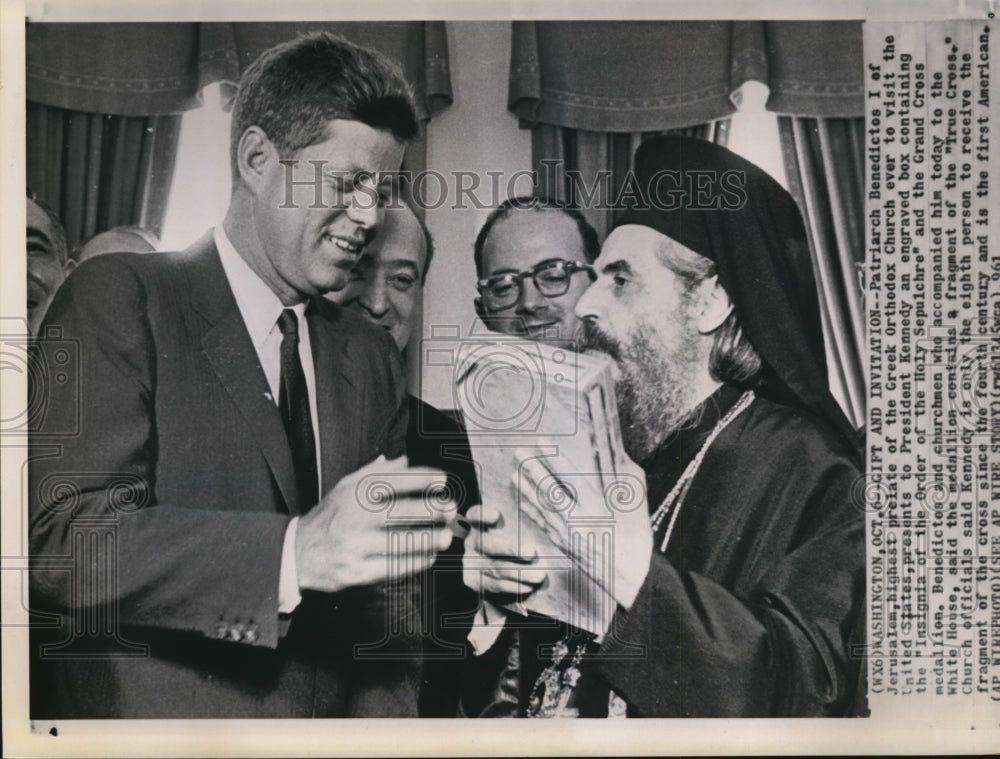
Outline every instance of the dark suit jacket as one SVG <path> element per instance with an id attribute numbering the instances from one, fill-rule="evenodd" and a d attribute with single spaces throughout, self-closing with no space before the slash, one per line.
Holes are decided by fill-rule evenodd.
<path id="1" fill-rule="evenodd" d="M 428 574 L 426 600 L 423 605 L 425 637 L 423 679 L 420 695 L 420 715 L 426 717 L 453 717 L 457 715 L 460 689 L 470 654 L 467 639 L 479 602 L 478 595 L 464 585 L 462 564 L 464 542 L 456 537 L 448 548 L 440 554 Z M 442 411 L 414 396 L 410 396 L 406 447 L 410 464 L 435 467 L 447 472 L 449 488 L 461 515 L 480 500 L 476 470 L 467 435 L 462 426 Z"/>
<path id="2" fill-rule="evenodd" d="M 30 472 L 31 602 L 54 628 L 38 631 L 33 642 L 50 644 L 42 656 L 33 644 L 32 717 L 212 717 L 409 716 L 415 714 L 419 667 L 419 635 L 387 637 L 387 615 L 412 615 L 412 602 L 389 587 L 363 587 L 336 594 L 307 594 L 289 622 L 279 620 L 277 597 L 282 542 L 289 519 L 298 509 L 293 465 L 282 423 L 211 239 L 209 234 L 185 252 L 148 255 L 110 254 L 84 263 L 66 282 L 49 311 L 39 353 L 47 373 L 32 391 L 46 401 L 34 420 Z M 324 490 L 382 453 L 391 458 L 403 453 L 406 419 L 403 365 L 387 334 L 318 297 L 308 318 L 315 367 Z"/>

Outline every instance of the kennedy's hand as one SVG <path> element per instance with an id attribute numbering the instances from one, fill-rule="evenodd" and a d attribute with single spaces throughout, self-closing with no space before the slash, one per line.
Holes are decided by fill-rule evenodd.
<path id="1" fill-rule="evenodd" d="M 469 533 L 465 540 L 465 548 L 463 560 L 463 579 L 465 584 L 476 592 L 481 592 L 499 603 L 522 599 L 547 583 L 545 570 L 532 568 L 539 558 L 535 552 L 526 557 L 520 552 L 517 530 L 504 524 L 501 514 L 497 510 L 482 506 L 471 507 L 465 517 L 469 524 Z"/>
<path id="2" fill-rule="evenodd" d="M 389 461 L 381 458 L 345 477 L 311 510 L 300 518 L 296 538 L 296 564 L 300 588 L 330 592 L 405 576 L 428 569 L 437 554 L 449 545 L 452 535 L 447 523 L 455 516 L 456 504 L 444 494 L 446 475 L 441 470 L 425 467 L 409 467 L 405 457 Z"/>

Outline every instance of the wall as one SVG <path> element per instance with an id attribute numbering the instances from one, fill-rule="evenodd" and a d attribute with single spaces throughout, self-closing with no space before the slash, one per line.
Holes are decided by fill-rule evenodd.
<path id="1" fill-rule="evenodd" d="M 438 204 L 440 181 L 428 178 L 423 194 L 428 206 L 425 218 L 436 243 L 436 253 L 424 292 L 423 340 L 409 346 L 411 368 L 417 369 L 419 392 L 426 401 L 440 408 L 454 408 L 449 356 L 450 341 L 439 338 L 443 330 L 466 337 L 474 323 L 475 272 L 472 255 L 474 239 L 490 210 L 508 197 L 508 191 L 523 193 L 531 190 L 530 178 L 523 173 L 531 166 L 531 133 L 518 127 L 517 119 L 506 110 L 510 49 L 510 21 L 485 22 L 479 21 L 447 23 L 454 103 L 431 122 L 427 140 L 427 166 L 444 177 L 448 195 Z M 484 182 L 480 188 L 461 194 L 458 187 L 470 187 L 471 178 L 462 179 L 460 172 L 473 173 Z M 485 173 L 494 172 L 495 180 Z"/>

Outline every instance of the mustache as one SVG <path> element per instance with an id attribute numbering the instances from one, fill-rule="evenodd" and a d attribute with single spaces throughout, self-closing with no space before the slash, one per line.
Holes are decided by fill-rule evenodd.
<path id="1" fill-rule="evenodd" d="M 621 360 L 621 347 L 619 343 L 604 332 L 594 323 L 590 321 L 584 321 L 580 337 L 580 351 L 593 350 L 605 353 L 617 361 Z"/>

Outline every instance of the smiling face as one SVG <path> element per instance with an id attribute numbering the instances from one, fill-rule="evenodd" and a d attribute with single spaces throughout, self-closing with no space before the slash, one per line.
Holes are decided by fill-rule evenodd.
<path id="1" fill-rule="evenodd" d="M 366 247 L 352 273 L 351 280 L 343 290 L 331 294 L 331 299 L 361 314 L 369 320 L 387 330 L 401 351 L 409 342 L 420 308 L 427 251 L 424 233 L 416 217 L 407 206 L 386 209 L 383 221 L 374 240 Z"/>
<path id="2" fill-rule="evenodd" d="M 582 239 L 575 221 L 560 210 L 521 209 L 496 222 L 483 245 L 482 278 L 530 270 L 542 263 L 557 260 L 587 262 Z M 513 307 L 496 312 L 482 311 L 488 325 L 495 331 L 550 342 L 574 341 L 582 324 L 574 313 L 574 306 L 592 281 L 585 271 L 572 274 L 568 290 L 563 295 L 547 297 L 539 291 L 530 277 L 525 277 L 522 282 L 521 296 Z"/>
<path id="3" fill-rule="evenodd" d="M 58 288 L 65 278 L 65 251 L 60 249 L 65 243 L 61 232 L 42 208 L 29 198 L 27 202 L 26 233 L 27 263 L 27 314 L 30 333 L 36 335 L 47 310 Z"/>
<path id="4" fill-rule="evenodd" d="M 248 245 L 236 247 L 285 305 L 295 304 L 310 296 L 344 288 L 369 234 L 381 222 L 384 200 L 391 181 L 391 174 L 399 169 L 405 148 L 387 131 L 374 129 L 360 122 L 333 119 L 323 142 L 308 146 L 293 156 L 281 156 L 259 127 L 250 127 L 241 138 L 241 179 L 250 193 L 249 221 L 253 234 Z M 227 229 L 246 240 L 248 236 L 232 229 L 227 219 Z"/>

